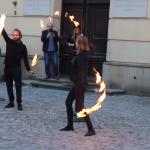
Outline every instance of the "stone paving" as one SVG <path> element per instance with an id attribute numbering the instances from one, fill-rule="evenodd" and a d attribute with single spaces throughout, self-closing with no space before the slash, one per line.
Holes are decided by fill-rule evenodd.
<path id="1" fill-rule="evenodd" d="M 0 150 L 150 150 L 150 97 L 141 97 L 128 95 L 114 96 L 107 96 L 107 97 L 100 110 L 91 115 L 92 120 L 96 131 L 96 135 L 91 137 L 83 137 L 87 130 L 85 123 L 75 123 L 74 125 L 75 131 L 71 132 L 61 132 L 58 130 L 66 125 L 66 120 L 65 99 L 67 95 L 67 91 L 54 90 L 50 89 L 34 88 L 30 86 L 23 86 L 23 101 L 24 111 L 20 112 L 15 109 L 17 108 L 8 109 L 4 109 L 4 105 L 6 104 L 8 99 L 7 96 L 5 84 L 0 83 L 0 98 L 6 99 L 5 101 L 1 100 L 0 103 Z M 95 103 L 96 99 L 98 98 L 98 94 L 94 93 L 86 93 L 85 104 L 86 106 L 90 106 Z"/>

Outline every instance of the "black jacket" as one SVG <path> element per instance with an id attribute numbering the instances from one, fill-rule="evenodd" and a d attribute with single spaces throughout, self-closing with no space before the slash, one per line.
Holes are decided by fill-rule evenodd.
<path id="1" fill-rule="evenodd" d="M 12 67 L 20 67 L 21 65 L 21 59 L 23 59 L 25 66 L 27 71 L 31 70 L 29 64 L 28 60 L 27 49 L 25 45 L 20 41 L 21 42 L 17 42 L 13 40 L 10 38 L 9 37 L 4 29 L 3 28 L 2 34 L 6 42 L 6 56 L 4 62 L 5 66 Z"/>
<path id="2" fill-rule="evenodd" d="M 74 84 L 78 85 L 82 87 L 85 87 L 87 83 L 88 66 L 88 56 L 87 52 L 83 51 L 81 52 L 72 59 L 71 75 L 70 77 Z"/>
<path id="3" fill-rule="evenodd" d="M 41 41 L 43 42 L 43 46 L 42 50 L 45 52 L 49 50 L 48 49 L 49 38 L 47 38 L 48 30 L 43 30 L 45 31 L 42 31 Z M 58 32 L 54 30 L 52 30 L 52 33 L 54 33 L 54 42 L 55 50 L 58 51 L 58 47 L 57 42 L 59 41 Z"/>

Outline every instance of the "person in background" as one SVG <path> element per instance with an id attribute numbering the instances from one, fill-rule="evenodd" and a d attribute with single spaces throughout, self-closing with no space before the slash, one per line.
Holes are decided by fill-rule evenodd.
<path id="1" fill-rule="evenodd" d="M 49 22 L 47 25 L 47 30 L 42 31 L 41 41 L 43 42 L 43 49 L 42 49 L 44 53 L 45 70 L 46 78 L 47 79 L 51 78 L 51 77 L 55 79 L 58 79 L 58 60 L 57 55 L 58 47 L 57 42 L 59 41 L 58 32 L 54 30 L 53 29 L 53 24 Z M 51 68 L 53 65 L 53 69 L 50 68 L 50 61 L 51 63 Z M 53 74 L 52 75 L 51 70 L 53 70 Z"/>
<path id="2" fill-rule="evenodd" d="M 13 81 L 15 82 L 16 92 L 17 109 L 19 110 L 23 110 L 22 103 L 22 86 L 21 67 L 21 60 L 23 59 L 26 69 L 32 76 L 33 72 L 30 68 L 28 60 L 27 48 L 26 47 L 21 40 L 22 38 L 22 34 L 20 30 L 16 28 L 15 28 L 12 33 L 12 39 L 9 37 L 4 28 L 2 31 L 2 34 L 6 43 L 6 54 L 4 62 L 5 65 L 4 70 L 4 77 L 6 82 L 8 95 L 9 97 L 9 103 L 4 107 L 7 108 L 11 108 L 15 106 L 14 103 L 13 83 Z"/>
<path id="3" fill-rule="evenodd" d="M 69 93 L 66 99 L 67 118 L 68 120 L 67 126 L 61 129 L 60 131 L 72 131 L 74 130 L 73 123 L 73 110 L 72 106 L 74 99 L 76 102 L 77 113 L 78 112 L 80 112 L 84 107 L 84 96 L 86 88 L 87 82 L 88 63 L 88 55 L 89 47 L 88 40 L 87 38 L 83 36 L 79 36 L 76 41 L 76 55 L 72 60 L 72 65 L 71 80 L 73 81 L 73 85 L 69 92 Z M 88 131 L 85 135 L 86 136 L 90 136 L 95 135 L 95 132 L 91 121 L 89 115 L 87 115 L 84 119 L 87 125 Z"/>
<path id="4" fill-rule="evenodd" d="M 81 26 L 79 25 L 76 27 L 75 27 L 73 31 L 73 35 L 72 35 L 70 39 L 69 37 L 68 43 L 68 47 L 69 45 L 72 50 L 76 50 L 76 46 L 75 45 L 77 38 L 81 35 L 83 35 L 81 30 Z"/>

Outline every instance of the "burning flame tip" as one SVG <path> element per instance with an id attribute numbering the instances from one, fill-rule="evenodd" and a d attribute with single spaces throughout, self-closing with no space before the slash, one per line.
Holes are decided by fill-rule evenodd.
<path id="1" fill-rule="evenodd" d="M 32 60 L 31 66 L 33 67 L 37 64 L 40 57 L 41 56 L 39 56 L 36 54 L 35 54 Z"/>
<path id="2" fill-rule="evenodd" d="M 4 27 L 6 16 L 5 14 L 1 14 L 0 17 L 0 35 Z"/>
<path id="3" fill-rule="evenodd" d="M 55 11 L 54 15 L 58 17 L 60 16 L 60 12 L 59 11 Z"/>
<path id="4" fill-rule="evenodd" d="M 96 83 L 101 87 L 99 88 L 100 96 L 98 100 L 97 100 L 95 105 L 90 108 L 87 108 L 85 109 L 86 108 L 82 109 L 78 114 L 77 112 L 77 117 L 80 118 L 85 117 L 85 116 L 90 114 L 96 111 L 101 108 L 101 105 L 104 100 L 105 100 L 106 94 L 106 87 L 104 81 L 102 81 L 102 79 L 98 71 L 93 67 L 93 69 L 95 73 L 96 79 Z"/>

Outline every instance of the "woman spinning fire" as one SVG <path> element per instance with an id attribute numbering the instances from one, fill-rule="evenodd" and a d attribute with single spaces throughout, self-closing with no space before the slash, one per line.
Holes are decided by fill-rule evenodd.
<path id="1" fill-rule="evenodd" d="M 66 99 L 67 118 L 68 120 L 67 126 L 61 129 L 61 131 L 72 131 L 74 130 L 73 123 L 73 110 L 72 105 L 74 100 L 76 100 L 77 110 L 77 112 L 80 112 L 84 107 L 84 94 L 86 89 L 87 81 L 88 60 L 87 55 L 88 55 L 89 47 L 88 39 L 84 36 L 79 36 L 76 41 L 76 56 L 72 59 L 72 63 L 71 80 L 73 81 L 73 85 L 69 92 L 69 93 Z M 86 136 L 91 136 L 95 135 L 95 132 L 91 121 L 89 115 L 88 115 L 84 117 L 84 119 L 87 125 L 88 131 L 85 135 Z"/>

